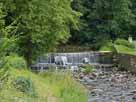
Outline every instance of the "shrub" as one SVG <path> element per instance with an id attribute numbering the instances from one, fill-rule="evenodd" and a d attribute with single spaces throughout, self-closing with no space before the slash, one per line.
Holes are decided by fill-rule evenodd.
<path id="1" fill-rule="evenodd" d="M 36 93 L 34 85 L 32 81 L 31 80 L 24 77 L 18 77 L 12 82 L 14 87 L 18 90 L 27 94 L 34 97 L 36 96 Z"/>
<path id="2" fill-rule="evenodd" d="M 5 81 L 6 83 L 9 77 L 10 73 L 11 69 L 10 71 L 11 68 L 22 69 L 26 69 L 27 67 L 25 60 L 23 58 L 16 55 L 12 55 L 10 56 L 2 57 L 0 61 L 0 82 L 1 84 L 5 84 Z"/>
<path id="3" fill-rule="evenodd" d="M 7 53 L 16 52 L 16 45 L 17 47 L 16 43 L 16 39 L 12 38 L 9 38 L 11 39 L 4 37 L 6 38 L 1 38 L 0 41 L 0 46 L 1 44 L 0 51 L 0 57 L 5 56 Z"/>
<path id="4" fill-rule="evenodd" d="M 127 40 L 123 39 L 117 39 L 115 42 L 116 45 L 123 45 L 129 48 L 135 48 L 134 44 L 128 42 Z"/>
<path id="5" fill-rule="evenodd" d="M 111 51 L 116 53 L 116 48 L 115 48 L 113 43 L 110 41 L 109 41 L 105 42 L 105 43 L 102 47 L 101 45 L 100 51 Z"/>
<path id="6" fill-rule="evenodd" d="M 95 71 L 95 69 L 92 65 L 88 64 L 85 65 L 81 67 L 81 72 L 88 74 L 89 73 Z"/>
<path id="7" fill-rule="evenodd" d="M 25 59 L 16 55 L 10 55 L 12 56 L 8 56 L 4 57 L 2 63 L 1 61 L 2 68 L 11 68 L 22 69 L 26 69 L 27 67 L 26 61 L 24 60 Z"/>

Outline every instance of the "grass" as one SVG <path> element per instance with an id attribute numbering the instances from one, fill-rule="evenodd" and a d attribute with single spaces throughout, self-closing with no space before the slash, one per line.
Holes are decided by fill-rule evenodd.
<path id="1" fill-rule="evenodd" d="M 112 52 L 117 51 L 115 52 L 120 53 L 129 54 L 136 55 L 136 48 L 132 46 L 134 46 L 134 45 L 130 43 L 126 40 L 122 39 L 117 39 L 117 42 L 116 40 L 114 44 L 110 43 L 112 42 L 107 42 L 105 45 L 100 48 L 100 51 L 110 51 Z"/>
<path id="2" fill-rule="evenodd" d="M 86 98 L 87 100 L 87 98 L 85 94 L 85 90 L 83 86 L 82 86 L 77 82 L 73 79 L 70 77 L 72 77 L 70 73 L 60 72 L 62 73 L 58 72 L 60 73 L 56 72 L 58 73 L 54 72 L 51 72 L 47 73 L 42 73 L 41 76 L 47 80 L 45 80 L 51 88 L 52 92 L 53 92 L 53 96 L 58 97 L 60 99 L 59 102 L 87 102 Z"/>
<path id="3" fill-rule="evenodd" d="M 116 48 L 118 53 L 130 54 L 135 55 L 136 55 L 136 49 L 131 48 L 121 45 L 115 45 Z"/>
<path id="4" fill-rule="evenodd" d="M 87 97 L 85 88 L 77 82 L 72 78 L 70 73 L 50 72 L 43 73 L 37 74 L 31 72 L 27 70 L 10 69 L 8 77 L 4 83 L 0 85 L 0 102 L 87 102 Z M 12 86 L 12 84 L 11 84 L 14 79 L 18 77 L 19 76 L 23 76 L 23 77 L 31 79 L 34 84 L 36 92 L 37 92 L 37 97 L 33 97 L 29 96 L 28 95 L 24 93 L 19 91 Z"/>
<path id="5" fill-rule="evenodd" d="M 95 71 L 95 70 L 94 66 L 90 65 L 91 64 L 87 64 L 81 67 L 81 72 L 86 73 L 84 74 L 88 74 Z"/>
<path id="6" fill-rule="evenodd" d="M 114 44 L 114 46 L 117 52 L 120 53 L 129 54 L 136 55 L 136 49 L 127 47 L 128 46 Z M 107 46 L 103 46 L 100 50 L 101 51 L 109 51 L 113 52 L 113 49 L 111 47 Z"/>

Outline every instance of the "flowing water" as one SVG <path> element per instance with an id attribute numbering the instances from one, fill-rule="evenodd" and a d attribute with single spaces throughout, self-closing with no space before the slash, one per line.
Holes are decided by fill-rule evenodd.
<path id="1" fill-rule="evenodd" d="M 61 65 L 59 64 L 63 65 L 66 64 L 64 65 L 75 66 L 79 66 L 86 63 L 93 65 L 98 65 L 96 66 L 103 65 L 111 65 L 112 63 L 111 53 L 107 52 L 109 53 L 93 52 L 82 52 L 78 53 L 56 53 L 48 54 L 45 56 L 40 57 L 37 61 L 36 64 L 36 66 L 40 67 L 40 69 L 47 69 L 42 67 L 45 67 L 49 65 Z"/>
<path id="2" fill-rule="evenodd" d="M 48 55 L 44 57 L 40 57 L 38 60 L 39 63 L 55 63 L 55 58 L 54 60 L 55 56 L 63 56 L 67 57 L 68 63 L 77 64 L 83 63 L 83 59 L 86 58 L 90 59 L 89 60 L 89 63 L 98 63 L 99 57 L 100 54 L 96 52 L 83 52 L 79 53 L 61 53 L 47 54 Z"/>

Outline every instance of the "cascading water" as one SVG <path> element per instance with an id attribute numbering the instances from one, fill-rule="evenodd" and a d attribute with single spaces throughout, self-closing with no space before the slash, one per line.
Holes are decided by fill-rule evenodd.
<path id="1" fill-rule="evenodd" d="M 58 56 L 64 56 L 68 59 L 68 63 L 77 64 L 82 64 L 83 63 L 83 59 L 85 58 L 89 59 L 89 63 L 91 64 L 92 63 L 99 63 L 99 53 L 91 52 L 89 53 L 59 53 L 51 54 L 47 54 L 47 58 L 46 56 L 44 57 L 40 57 L 37 62 L 40 63 L 55 63 L 54 60 L 55 62 L 55 57 Z"/>
<path id="2" fill-rule="evenodd" d="M 77 53 L 57 53 L 45 54 L 47 55 L 43 57 L 43 56 L 38 59 L 36 63 L 37 66 L 38 64 L 38 67 L 45 67 L 49 65 L 63 65 L 61 66 L 65 65 L 64 66 L 68 65 L 73 66 L 78 66 L 86 63 L 96 66 L 100 65 L 99 66 L 103 64 L 104 66 L 104 64 L 109 65 L 107 64 L 112 64 L 112 60 L 111 60 L 112 58 L 111 57 L 107 58 L 107 56 L 105 59 L 105 55 L 106 56 L 108 55 L 109 57 L 109 53 L 95 52 L 81 52 Z"/>

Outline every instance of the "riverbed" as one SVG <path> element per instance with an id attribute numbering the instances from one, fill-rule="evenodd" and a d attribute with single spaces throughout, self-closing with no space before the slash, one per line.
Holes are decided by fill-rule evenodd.
<path id="1" fill-rule="evenodd" d="M 81 73 L 76 76 L 81 83 L 85 85 L 85 87 L 89 90 L 88 93 L 88 102 L 136 102 L 136 77 L 130 73 L 126 72 L 120 72 L 114 71 L 116 72 L 111 71 L 109 72 L 98 72 L 87 74 L 85 74 Z"/>

